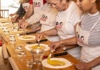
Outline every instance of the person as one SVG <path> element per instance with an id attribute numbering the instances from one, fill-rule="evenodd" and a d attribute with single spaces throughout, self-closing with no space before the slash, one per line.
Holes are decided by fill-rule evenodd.
<path id="1" fill-rule="evenodd" d="M 37 35 L 37 39 L 38 41 L 41 40 L 42 37 L 46 35 L 47 36 L 54 35 L 58 35 L 60 38 L 60 40 L 55 42 L 52 42 L 51 47 L 52 50 L 54 50 L 58 48 L 58 47 L 62 47 L 60 45 L 62 40 L 65 40 L 71 38 L 75 36 L 74 28 L 75 24 L 79 21 L 80 18 L 82 13 L 74 1 L 70 0 L 50 0 L 51 6 L 57 9 L 58 9 L 59 12 L 57 16 L 56 17 L 56 27 L 50 30 L 46 31 L 43 32 Z M 63 46 L 64 51 L 65 49 L 69 49 L 67 50 L 69 54 L 73 55 L 74 57 L 79 58 L 79 55 L 80 47 L 76 47 L 72 45 L 77 45 L 76 44 L 75 42 L 75 44 L 71 45 L 66 48 Z"/>
<path id="2" fill-rule="evenodd" d="M 37 23 L 35 22 L 40 22 L 41 26 L 40 29 L 41 27 L 40 32 L 40 33 L 47 30 L 54 28 L 55 28 L 56 25 L 55 20 L 56 22 L 55 18 L 58 12 L 58 11 L 50 6 L 49 1 L 49 0 L 46 1 L 48 2 L 44 5 L 43 6 L 41 9 L 37 10 L 37 12 L 36 12 L 28 19 L 24 22 L 23 23 L 19 23 L 19 26 L 23 27 L 21 28 L 26 28 L 27 26 Z M 54 37 L 50 36 L 49 37 L 45 37 L 50 41 L 58 41 L 59 39 L 59 37 L 57 36 L 52 36 Z M 35 27 L 33 30 L 36 29 Z"/>
<path id="3" fill-rule="evenodd" d="M 11 18 L 11 21 L 14 22 L 21 20 L 20 21 L 22 20 L 23 21 L 30 17 L 36 10 L 37 9 L 38 9 L 44 5 L 42 4 L 46 2 L 43 0 L 20 0 L 20 4 L 21 3 L 19 8 L 17 12 L 14 14 L 10 14 Z M 34 3 L 39 3 L 41 5 L 38 6 Z"/>
<path id="4" fill-rule="evenodd" d="M 80 56 L 81 63 L 80 61 L 77 65 L 76 63 L 76 68 L 79 70 L 87 70 L 91 68 L 91 70 L 100 70 L 100 50 L 99 52 L 100 48 L 100 23 L 99 25 L 100 21 L 100 0 L 77 0 L 77 3 L 80 8 L 84 13 L 84 14 L 79 23 L 77 23 L 75 29 L 76 33 L 76 37 L 71 38 L 66 40 L 67 41 L 62 41 L 62 44 L 69 45 L 75 44 L 76 43 L 80 45 L 81 47 L 82 45 L 81 54 L 81 58 Z"/>
<path id="5" fill-rule="evenodd" d="M 25 4 L 29 3 L 27 2 L 29 1 L 24 1 L 24 3 L 22 2 L 20 2 L 20 6 L 17 11 L 16 13 L 12 14 L 10 14 L 11 20 L 13 23 L 16 22 L 18 22 L 21 18 L 22 20 L 22 18 L 25 14 L 27 10 L 28 7 L 30 7 L 26 5 L 26 7 Z M 23 5 L 24 4 L 25 7 L 24 8 Z"/>
<path id="6" fill-rule="evenodd" d="M 30 17 L 33 13 L 34 12 L 35 14 L 36 10 L 37 10 L 41 8 L 46 2 L 45 0 L 30 0 L 30 3 L 28 11 L 26 13 L 23 18 L 20 22 L 23 22 Z M 33 10 L 34 10 L 34 11 L 33 12 Z"/>
<path id="7" fill-rule="evenodd" d="M 89 68 L 93 68 L 90 70 L 100 70 L 100 50 L 99 52 L 100 48 L 100 36 L 99 38 L 100 33 L 99 30 L 100 32 L 99 24 L 100 26 L 99 22 L 100 24 L 100 0 L 78 0 L 77 4 L 78 4 L 82 11 L 85 12 L 85 13 L 80 22 L 81 23 L 78 23 L 76 27 L 76 31 L 79 35 L 79 38 L 77 35 L 77 38 L 78 44 L 82 46 L 81 54 L 81 58 L 80 58 L 83 62 L 77 64 L 76 67 L 78 70 L 88 70 Z M 83 43 L 80 42 L 80 39 L 83 35 L 84 39 L 82 41 Z"/>

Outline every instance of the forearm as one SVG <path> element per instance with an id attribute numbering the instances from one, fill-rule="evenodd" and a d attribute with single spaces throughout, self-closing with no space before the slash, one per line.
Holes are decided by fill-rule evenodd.
<path id="1" fill-rule="evenodd" d="M 33 6 L 34 5 L 30 4 L 29 8 L 25 15 L 24 16 L 25 19 L 29 18 L 33 13 Z"/>
<path id="2" fill-rule="evenodd" d="M 57 31 L 56 28 L 55 28 L 48 30 L 41 33 L 44 33 L 44 35 L 49 36 L 53 36 L 57 35 Z"/>
<path id="3" fill-rule="evenodd" d="M 76 36 L 73 37 L 68 39 L 66 39 L 59 42 L 64 45 L 70 46 L 74 45 L 73 46 L 77 45 L 77 43 Z"/>
<path id="4" fill-rule="evenodd" d="M 26 20 L 29 24 L 33 24 L 39 22 L 42 15 L 42 11 L 40 10 L 39 10 L 33 14 L 30 18 Z"/>
<path id="5" fill-rule="evenodd" d="M 19 16 L 18 14 L 15 14 L 13 17 L 17 19 Z"/>
<path id="6" fill-rule="evenodd" d="M 100 64 L 100 55 L 99 57 L 95 59 L 88 63 L 89 64 L 89 68 L 95 67 L 96 66 Z"/>

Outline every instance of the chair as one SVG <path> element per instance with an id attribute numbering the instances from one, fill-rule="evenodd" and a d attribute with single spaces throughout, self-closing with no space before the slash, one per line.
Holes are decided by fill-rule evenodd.
<path id="1" fill-rule="evenodd" d="M 9 9 L 1 9 L 0 12 L 0 18 L 8 18 L 9 16 Z"/>

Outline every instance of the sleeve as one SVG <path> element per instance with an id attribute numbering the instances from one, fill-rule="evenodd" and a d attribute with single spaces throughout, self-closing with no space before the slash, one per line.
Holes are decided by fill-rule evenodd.
<path id="1" fill-rule="evenodd" d="M 71 15 L 69 22 L 70 20 L 70 22 L 73 26 L 76 25 L 76 24 L 80 19 L 82 15 L 81 9 L 80 11 L 79 8 L 76 8 Z"/>
<path id="2" fill-rule="evenodd" d="M 68 23 L 64 26 L 67 26 L 65 27 L 68 33 L 70 33 L 73 37 L 75 35 L 74 28 L 74 27 L 80 19 L 81 17 L 82 12 L 80 11 L 78 7 L 72 6 L 68 14 L 66 15 L 69 15 L 66 22 Z"/>
<path id="3" fill-rule="evenodd" d="M 37 22 L 39 22 L 44 10 L 46 5 L 42 5 L 44 6 L 42 7 L 35 12 L 30 18 L 26 20 L 29 24 L 33 24 Z"/>

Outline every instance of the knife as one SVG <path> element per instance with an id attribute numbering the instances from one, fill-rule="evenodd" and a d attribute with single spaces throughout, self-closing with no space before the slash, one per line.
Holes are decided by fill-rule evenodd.
<path id="1" fill-rule="evenodd" d="M 39 41 L 39 43 L 43 42 L 48 41 L 47 39 L 43 39 Z M 35 42 L 38 43 L 38 41 Z"/>
<path id="2" fill-rule="evenodd" d="M 35 32 L 28 32 L 26 33 L 27 35 L 36 33 L 38 31 L 33 31 Z"/>
<path id="3" fill-rule="evenodd" d="M 27 35 L 36 33 L 36 31 L 34 32 L 26 32 L 25 34 Z M 19 34 L 22 35 L 24 35 L 24 33 Z"/>
<path id="4" fill-rule="evenodd" d="M 35 42 L 27 42 L 25 43 L 30 44 L 39 43 L 37 41 Z M 44 39 L 39 42 L 41 43 L 42 42 L 49 41 L 46 39 Z"/>
<path id="5" fill-rule="evenodd" d="M 65 52 L 61 52 L 59 53 L 53 54 L 53 57 L 56 57 L 66 55 L 68 54 L 67 51 L 63 51 Z"/>

